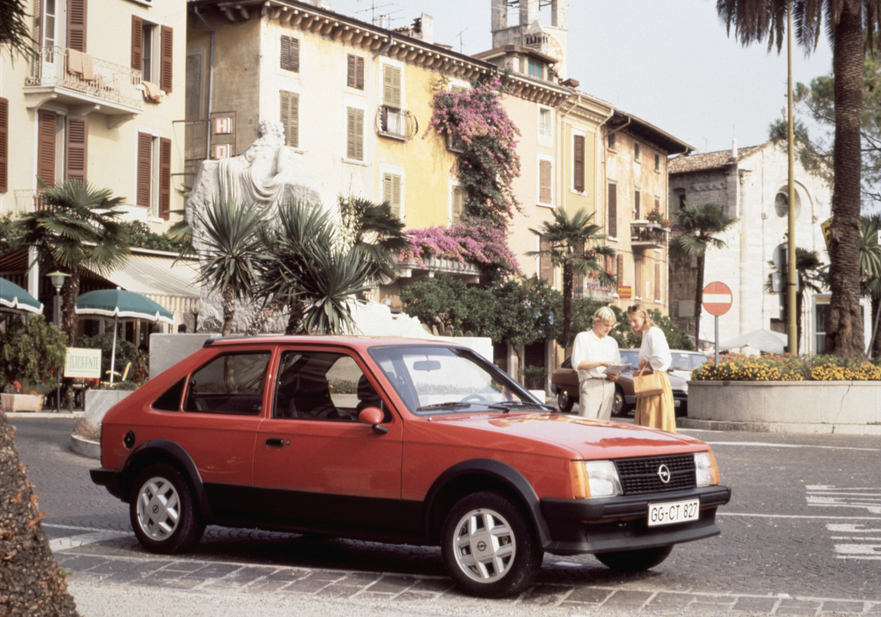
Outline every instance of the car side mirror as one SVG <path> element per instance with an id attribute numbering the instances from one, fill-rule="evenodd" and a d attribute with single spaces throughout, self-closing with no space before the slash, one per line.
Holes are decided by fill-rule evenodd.
<path id="1" fill-rule="evenodd" d="M 384 418 L 383 412 L 378 407 L 367 407 L 359 413 L 358 418 L 359 422 L 373 426 L 372 427 L 373 431 L 379 434 L 384 434 L 388 432 L 388 428 L 380 424 Z"/>

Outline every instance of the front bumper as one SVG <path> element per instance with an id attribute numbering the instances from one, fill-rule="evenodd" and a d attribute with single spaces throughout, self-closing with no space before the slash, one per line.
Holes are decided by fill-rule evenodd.
<path id="1" fill-rule="evenodd" d="M 565 499 L 541 499 L 541 509 L 548 527 L 550 538 L 543 546 L 545 551 L 560 555 L 567 555 L 653 548 L 710 537 L 721 533 L 715 522 L 716 508 L 729 502 L 731 495 L 731 488 L 719 486 L 714 487 L 645 495 L 623 496 L 606 499 L 569 500 Z M 650 528 L 647 521 L 650 503 L 681 501 L 696 498 L 700 499 L 700 516 L 698 520 Z"/>

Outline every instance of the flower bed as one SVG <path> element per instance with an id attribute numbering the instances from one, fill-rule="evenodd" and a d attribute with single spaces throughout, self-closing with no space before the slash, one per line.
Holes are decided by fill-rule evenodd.
<path id="1" fill-rule="evenodd" d="M 734 355 L 721 358 L 718 367 L 711 361 L 694 370 L 691 379 L 695 381 L 870 381 L 881 380 L 881 367 L 871 363 L 860 363 L 843 360 L 834 356 L 822 355 L 809 357 L 785 355 L 755 356 Z"/>

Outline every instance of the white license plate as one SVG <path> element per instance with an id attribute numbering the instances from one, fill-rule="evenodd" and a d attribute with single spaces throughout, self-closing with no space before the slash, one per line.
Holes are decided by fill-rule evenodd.
<path id="1" fill-rule="evenodd" d="M 674 407 L 680 407 L 680 405 L 681 401 L 677 399 L 674 399 Z"/>
<path id="2" fill-rule="evenodd" d="M 649 504 L 648 527 L 672 524 L 696 520 L 699 518 L 699 499 L 695 499 L 686 501 Z"/>

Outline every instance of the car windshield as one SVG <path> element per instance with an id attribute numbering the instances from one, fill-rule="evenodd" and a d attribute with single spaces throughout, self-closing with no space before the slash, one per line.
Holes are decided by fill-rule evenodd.
<path id="1" fill-rule="evenodd" d="M 471 351 L 459 348 L 432 346 L 390 346 L 370 348 L 370 354 L 380 367 L 410 411 L 422 415 L 436 415 L 442 413 L 470 413 L 477 411 L 507 412 L 513 410 L 545 410 L 544 405 L 535 400 L 519 385 L 498 369 Z"/>
<path id="2" fill-rule="evenodd" d="M 707 356 L 701 353 L 690 353 L 672 352 L 672 368 L 677 370 L 690 371 L 703 365 L 708 360 Z"/>

